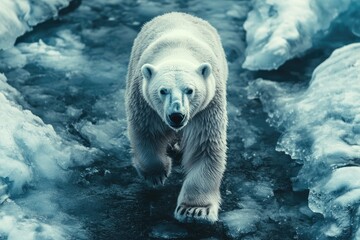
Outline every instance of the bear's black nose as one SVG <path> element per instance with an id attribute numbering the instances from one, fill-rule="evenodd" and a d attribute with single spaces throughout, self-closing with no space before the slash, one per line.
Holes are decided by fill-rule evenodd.
<path id="1" fill-rule="evenodd" d="M 185 116 L 181 113 L 173 113 L 169 115 L 169 118 L 174 125 L 177 126 L 181 125 L 182 121 L 183 121 Z"/>

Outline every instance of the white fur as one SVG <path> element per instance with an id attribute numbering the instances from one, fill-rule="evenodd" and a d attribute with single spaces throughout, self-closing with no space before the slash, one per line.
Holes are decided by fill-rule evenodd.
<path id="1" fill-rule="evenodd" d="M 180 221 L 187 222 L 198 221 L 213 222 L 217 220 L 219 205 L 221 201 L 219 188 L 226 163 L 226 129 L 227 125 L 226 102 L 226 83 L 228 72 L 225 56 L 219 37 L 215 29 L 204 20 L 182 13 L 170 13 L 155 18 L 144 25 L 134 42 L 129 65 L 127 81 L 126 101 L 129 136 L 134 154 L 133 163 L 140 176 L 146 179 L 149 184 L 156 187 L 163 184 L 171 170 L 171 161 L 166 155 L 166 148 L 176 136 L 181 138 L 180 146 L 183 153 L 183 165 L 186 175 L 178 200 L 174 215 Z M 183 119 L 179 126 L 173 123 L 179 120 L 169 117 L 176 112 Z"/>

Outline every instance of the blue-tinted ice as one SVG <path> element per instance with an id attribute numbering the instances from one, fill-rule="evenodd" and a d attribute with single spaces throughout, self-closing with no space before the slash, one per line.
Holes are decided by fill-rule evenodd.
<path id="1" fill-rule="evenodd" d="M 248 44 L 245 52 L 246 57 L 242 67 L 252 70 L 269 70 L 276 69 L 288 60 L 299 56 L 312 47 L 314 41 L 319 35 L 323 35 L 326 30 L 328 30 L 331 23 L 337 16 L 349 8 L 351 0 L 303 0 L 289 1 L 277 0 L 273 1 L 263 0 L 253 0 L 253 10 L 249 14 L 244 26 L 247 33 L 246 39 Z M 356 4 L 354 0 L 353 8 Z"/>
<path id="2" fill-rule="evenodd" d="M 269 123 L 284 131 L 278 142 L 277 150 L 287 153 L 294 159 L 300 162 L 303 166 L 294 180 L 294 186 L 295 190 L 310 189 L 309 200 L 309 207 L 314 212 L 320 213 L 325 217 L 325 221 L 318 221 L 315 230 L 319 239 L 325 239 L 333 237 L 344 239 L 359 239 L 359 227 L 360 183 L 359 179 L 360 139 L 360 44 L 356 43 L 335 50 L 331 56 L 314 70 L 310 83 L 304 90 L 290 89 L 289 86 L 261 79 L 257 80 L 250 85 L 249 93 L 251 97 L 255 95 L 261 99 L 265 110 L 269 115 Z"/>

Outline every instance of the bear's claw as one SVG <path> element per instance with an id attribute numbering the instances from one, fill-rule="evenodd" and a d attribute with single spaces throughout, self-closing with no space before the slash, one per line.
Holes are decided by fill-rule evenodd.
<path id="1" fill-rule="evenodd" d="M 164 173 L 160 174 L 151 174 L 153 175 L 147 174 L 142 174 L 142 176 L 146 183 L 151 187 L 155 188 L 163 186 L 168 176 L 168 174 Z"/>
<path id="2" fill-rule="evenodd" d="M 148 186 L 155 188 L 157 188 L 163 186 L 166 180 L 169 176 L 171 172 L 171 162 L 169 159 L 166 164 L 162 163 L 160 163 L 156 165 L 148 166 L 147 168 L 143 167 L 140 167 L 140 165 L 135 165 L 135 167 L 141 179 L 142 179 L 146 182 Z"/>
<path id="3" fill-rule="evenodd" d="M 179 221 L 181 222 L 188 223 L 196 222 L 201 223 L 213 223 L 217 221 L 218 219 L 218 214 L 216 209 L 210 205 L 206 206 L 197 206 L 179 205 L 176 209 L 174 213 L 175 218 Z"/>

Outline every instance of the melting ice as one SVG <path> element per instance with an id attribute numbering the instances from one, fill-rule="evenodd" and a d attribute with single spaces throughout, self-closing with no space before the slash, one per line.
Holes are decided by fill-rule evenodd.
<path id="1" fill-rule="evenodd" d="M 352 0 L 330 0 L 326 1 L 318 0 L 300 0 L 294 1 L 272 0 L 253 0 L 253 9 L 249 14 L 244 26 L 247 33 L 246 39 L 247 43 L 247 47 L 245 52 L 246 58 L 242 67 L 252 70 L 267 70 L 276 69 L 288 60 L 300 55 L 311 47 L 317 34 L 321 34 L 328 29 L 332 21 L 341 13 L 348 9 Z"/>
<path id="2" fill-rule="evenodd" d="M 57 15 L 59 9 L 65 7 L 69 4 L 70 0 L 52 0 L 48 1 L 44 0 L 33 1 L 27 0 L 23 1 L 19 0 L 2 0 L 0 10 L 0 49 L 6 49 L 10 48 L 15 44 L 16 38 L 22 35 L 27 31 L 31 30 L 32 27 L 48 19 Z"/>
<path id="3" fill-rule="evenodd" d="M 359 224 L 358 226 L 360 199 L 359 165 L 360 153 L 360 58 L 360 44 L 356 43 L 338 49 L 325 61 L 315 69 L 308 87 L 304 90 L 294 90 L 283 84 L 260 79 L 252 83 L 250 87 L 250 96 L 258 95 L 264 105 L 264 109 L 269 115 L 269 122 L 284 132 L 278 142 L 277 150 L 285 152 L 303 164 L 302 168 L 295 180 L 295 190 L 310 188 L 309 206 L 312 211 L 320 213 L 326 218 L 323 222 L 319 221 L 316 226 L 320 239 L 331 237 L 346 239 L 358 239 L 359 235 Z"/>

